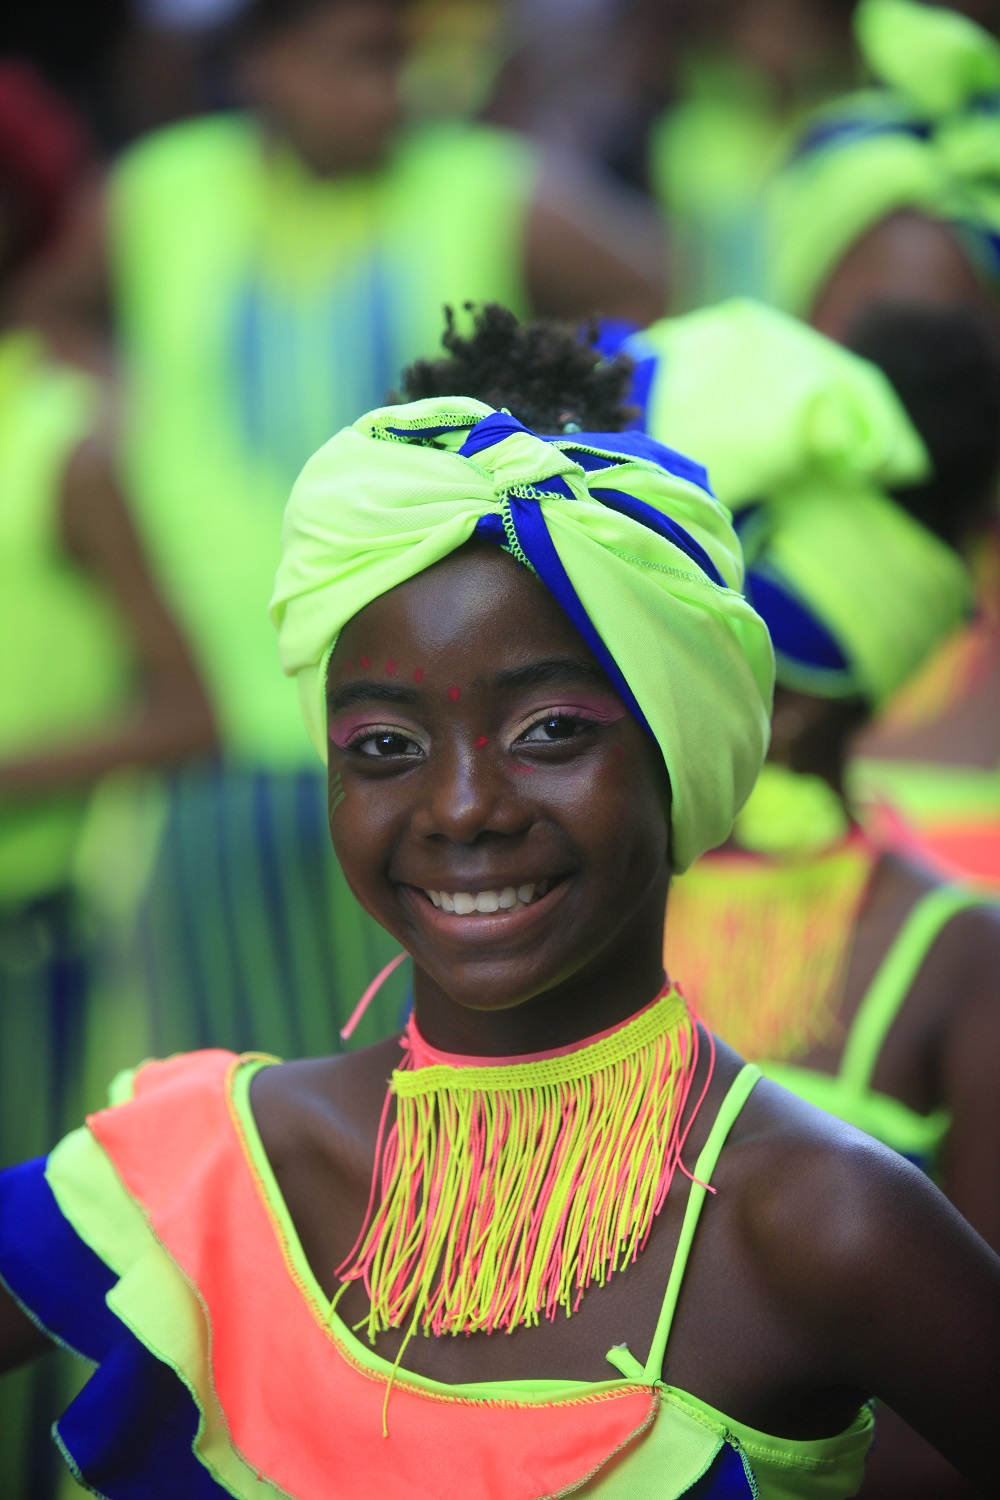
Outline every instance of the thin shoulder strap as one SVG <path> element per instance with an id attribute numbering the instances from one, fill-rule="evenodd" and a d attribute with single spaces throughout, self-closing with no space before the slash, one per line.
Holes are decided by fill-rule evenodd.
<path id="1" fill-rule="evenodd" d="M 990 897 L 961 886 L 943 885 L 929 892 L 914 905 L 892 943 L 864 996 L 848 1033 L 839 1071 L 840 1080 L 859 1092 L 868 1089 L 887 1034 L 936 938 L 955 915 L 968 908 L 994 904 Z"/>
<path id="2" fill-rule="evenodd" d="M 679 1240 L 643 1377 L 650 1385 L 661 1378 L 668 1339 L 693 1239 L 709 1184 L 723 1146 L 750 1093 L 762 1075 L 760 1069 L 752 1064 L 745 1064 L 730 1087 L 720 1107 L 708 1137 L 695 1166 Z"/>

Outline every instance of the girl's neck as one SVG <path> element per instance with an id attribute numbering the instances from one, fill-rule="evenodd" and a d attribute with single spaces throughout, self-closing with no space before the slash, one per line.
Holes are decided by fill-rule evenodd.
<path id="1" fill-rule="evenodd" d="M 662 937 L 654 955 L 629 965 L 605 961 L 540 994 L 502 1009 L 478 1010 L 453 1000 L 427 975 L 417 969 L 414 976 L 414 1010 L 419 1033 L 432 1048 L 451 1054 L 480 1057 L 515 1057 L 572 1046 L 631 1018 L 657 997 L 666 981 L 662 963 Z"/>

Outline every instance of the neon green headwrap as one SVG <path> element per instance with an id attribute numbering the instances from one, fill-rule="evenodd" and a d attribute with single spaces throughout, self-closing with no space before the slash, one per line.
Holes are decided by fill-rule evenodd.
<path id="1" fill-rule="evenodd" d="M 954 223 L 971 252 L 996 276 L 991 238 L 1000 228 L 1000 136 L 995 108 L 982 108 L 984 97 L 1000 94 L 1000 43 L 969 19 L 948 9 L 907 0 L 861 0 L 855 13 L 855 31 L 862 54 L 875 78 L 888 86 L 839 99 L 814 116 L 791 159 L 772 185 L 769 206 L 772 291 L 776 301 L 793 311 L 807 314 L 824 283 L 853 243 L 890 213 L 907 207 Z"/>
<path id="2" fill-rule="evenodd" d="M 304 716 L 316 747 L 326 758 L 324 667 L 341 628 L 365 605 L 452 553 L 475 534 L 501 542 L 539 574 L 661 748 L 672 786 L 672 854 L 677 870 L 725 838 L 759 771 L 768 740 L 773 660 L 766 628 L 741 594 L 743 560 L 728 514 L 704 487 L 699 467 L 635 434 L 585 435 L 543 441 L 509 416 L 472 399 L 444 398 L 375 410 L 338 434 L 308 462 L 293 490 L 283 525 L 283 554 L 271 607 L 283 670 L 298 679 Z"/>
<path id="3" fill-rule="evenodd" d="M 675 445 L 707 466 L 715 493 L 732 510 L 810 474 L 891 486 L 923 480 L 929 468 L 927 452 L 887 377 L 878 368 L 791 317 L 759 302 L 741 298 L 657 323 L 625 345 L 637 362 L 654 356 L 657 365 L 647 400 L 647 430 L 657 440 Z"/>
<path id="4" fill-rule="evenodd" d="M 747 593 L 772 630 L 779 682 L 825 696 L 863 696 L 876 706 L 890 696 L 966 615 L 971 601 L 970 577 L 956 553 L 879 490 L 919 481 L 929 470 L 926 450 L 887 378 L 877 368 L 789 316 L 743 299 L 656 324 L 625 346 L 639 362 L 637 385 L 648 382 L 647 425 L 650 435 L 707 461 L 717 494 L 735 512 L 747 559 Z"/>

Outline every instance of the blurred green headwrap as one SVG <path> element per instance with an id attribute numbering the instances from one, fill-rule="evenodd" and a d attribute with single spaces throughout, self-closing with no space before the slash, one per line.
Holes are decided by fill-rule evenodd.
<path id="1" fill-rule="evenodd" d="M 373 600 L 451 554 L 475 535 L 501 544 L 539 576 L 575 625 L 624 700 L 660 745 L 672 787 L 672 857 L 678 871 L 725 838 L 757 775 L 768 742 L 773 660 L 766 627 L 741 594 L 743 559 L 727 512 L 713 497 L 698 466 L 638 434 L 583 434 L 543 440 L 508 415 L 473 399 L 441 398 L 377 409 L 339 433 L 310 459 L 294 488 L 284 519 L 282 556 L 271 607 L 283 670 L 297 677 L 305 720 L 320 755 L 326 756 L 324 680 L 327 660 L 343 625 Z"/>
<path id="2" fill-rule="evenodd" d="M 863 58 L 881 87 L 838 99 L 817 113 L 769 191 L 770 248 L 773 298 L 788 310 L 807 315 L 820 289 L 853 243 L 889 214 L 907 207 L 950 222 L 988 277 L 1000 276 L 995 246 L 1000 218 L 1000 43 L 968 18 L 948 9 L 909 0 L 862 0 L 855 12 L 855 31 Z"/>
<path id="3" fill-rule="evenodd" d="M 646 390 L 646 426 L 651 435 L 707 462 L 714 488 L 733 512 L 747 559 L 746 594 L 767 622 L 775 645 L 778 682 L 825 696 L 862 696 L 875 706 L 885 701 L 964 618 L 972 601 L 969 577 L 958 555 L 882 491 L 924 479 L 929 466 L 926 450 L 887 378 L 879 369 L 793 318 L 750 300 L 736 300 L 683 317 L 663 320 L 625 345 L 637 361 L 636 390 Z"/>

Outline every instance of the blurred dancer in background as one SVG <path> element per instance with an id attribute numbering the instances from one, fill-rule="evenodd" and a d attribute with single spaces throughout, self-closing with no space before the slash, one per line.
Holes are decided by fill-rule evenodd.
<path id="1" fill-rule="evenodd" d="M 285 497 L 304 458 L 358 411 L 383 401 L 405 361 L 436 342 L 443 303 L 493 297 L 573 319 L 598 306 L 611 315 L 643 321 L 662 304 L 663 257 L 656 223 L 551 172 L 527 140 L 484 126 L 454 122 L 407 130 L 399 113 L 408 6 L 395 0 L 252 0 L 235 22 L 234 58 L 245 111 L 190 120 L 153 134 L 128 151 L 113 174 L 109 220 L 115 293 L 131 391 L 127 444 L 129 477 L 160 572 L 194 639 L 211 689 L 227 758 L 221 770 L 177 777 L 171 789 L 161 851 L 139 918 L 137 952 L 153 1009 L 156 1050 L 218 1042 L 288 1054 L 328 1051 L 365 983 L 393 951 L 349 896 L 328 851 L 324 786 L 314 770 L 291 689 L 275 674 L 266 607 Z M 402 991 L 389 985 L 366 1023 L 373 1035 L 396 1021 Z"/>
<path id="2" fill-rule="evenodd" d="M 774 290 L 782 304 L 885 365 L 910 357 L 881 339 L 873 345 L 865 314 L 882 302 L 962 309 L 966 322 L 977 320 L 1000 338 L 998 232 L 1000 225 L 1000 42 L 957 10 L 899 0 L 861 0 L 855 25 L 863 56 L 880 86 L 836 102 L 816 118 L 774 184 L 771 205 Z M 980 547 L 977 561 L 979 616 L 971 627 L 934 659 L 863 739 L 864 758 L 853 772 L 857 798 L 873 803 L 880 821 L 895 808 L 898 836 L 913 839 L 948 872 L 963 873 L 1000 887 L 1000 547 L 995 534 Z M 935 371 L 967 382 L 981 360 L 974 336 L 943 325 L 941 341 L 923 376 L 925 387 Z"/>
<path id="3" fill-rule="evenodd" d="M 671 303 L 678 310 L 709 304 L 734 295 L 767 295 L 768 273 L 765 185 L 815 106 L 854 83 L 855 65 L 850 20 L 854 0 L 710 0 L 698 6 L 678 57 L 677 46 L 661 55 L 663 69 L 676 70 L 678 98 L 654 123 L 649 138 L 649 187 L 663 207 L 675 257 L 671 282 Z"/>
<path id="4" fill-rule="evenodd" d="M 949 368 L 929 404 L 925 371 L 933 354 L 973 336 L 952 314 L 885 309 L 868 323 L 870 344 L 894 351 L 896 381 L 914 416 L 926 419 L 926 446 L 882 372 L 762 304 L 733 303 L 660 324 L 633 341 L 650 435 L 717 458 L 712 476 L 719 495 L 733 508 L 747 559 L 746 593 L 769 625 L 776 652 L 777 682 L 770 756 L 727 849 L 710 854 L 671 888 L 665 948 L 667 966 L 699 1012 L 776 1080 L 922 1164 L 993 1246 L 1000 1243 L 1000 913 L 967 887 L 949 885 L 870 839 L 855 821 L 843 784 L 852 735 L 961 623 L 971 600 L 971 580 L 954 548 L 990 507 L 1000 465 L 1000 363 L 983 340 L 979 367 Z M 928 1447 L 888 1414 L 883 1414 L 864 1495 L 943 1499 L 970 1492 Z M 743 977 L 738 994 L 722 978 L 722 965 Z M 942 431 L 965 440 L 944 446 Z"/>
<path id="5" fill-rule="evenodd" d="M 84 133 L 74 116 L 23 65 L 0 66 L 0 740 L 0 1164 L 42 1153 L 82 1108 L 81 1086 L 95 941 L 75 885 L 75 861 L 90 788 L 106 773 L 124 765 L 159 765 L 210 749 L 214 736 L 211 712 L 190 655 L 152 580 L 101 436 L 101 395 L 92 378 L 53 361 L 40 334 L 13 319 L 22 279 L 62 232 L 68 202 L 87 162 Z M 52 1456 L 45 1436 L 58 1370 L 46 1365 L 12 1382 L 0 1409 L 0 1493 L 11 1496 L 44 1494 Z"/>

